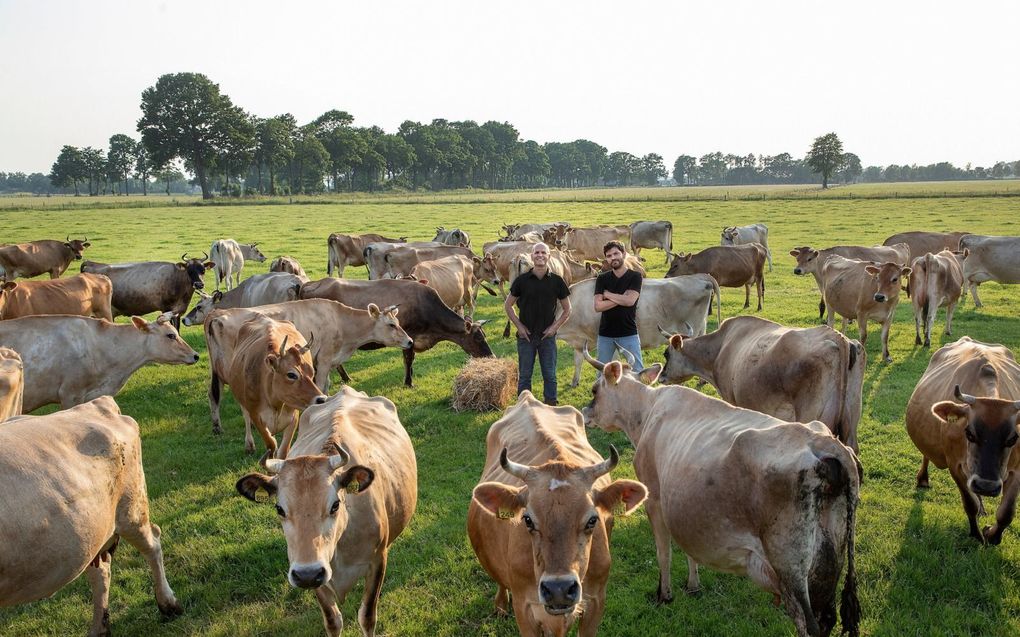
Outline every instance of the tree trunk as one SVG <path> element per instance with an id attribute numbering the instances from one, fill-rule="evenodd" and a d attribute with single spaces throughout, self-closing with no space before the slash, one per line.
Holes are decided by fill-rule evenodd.
<path id="1" fill-rule="evenodd" d="M 270 164 L 268 164 L 270 180 L 270 187 L 269 192 L 270 196 L 276 196 L 275 181 L 275 171 L 274 166 L 271 162 Z"/>
<path id="2" fill-rule="evenodd" d="M 210 190 L 208 178 L 206 174 L 205 167 L 201 162 L 193 162 L 195 165 L 195 171 L 198 178 L 203 200 L 213 199 L 213 196 Z"/>
<path id="3" fill-rule="evenodd" d="M 262 169 L 262 163 L 257 161 L 256 165 L 257 169 L 258 181 L 258 190 L 260 195 L 264 194 L 263 180 Z"/>

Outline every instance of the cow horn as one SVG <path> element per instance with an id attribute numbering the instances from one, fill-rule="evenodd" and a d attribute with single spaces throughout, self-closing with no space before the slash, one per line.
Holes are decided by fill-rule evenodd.
<path id="1" fill-rule="evenodd" d="M 694 335 L 694 329 L 690 324 L 689 322 L 685 321 L 684 324 L 687 329 L 687 333 L 683 336 L 693 337 Z"/>
<path id="2" fill-rule="evenodd" d="M 619 455 L 618 451 L 614 445 L 610 445 L 610 457 L 585 469 L 589 478 L 593 481 L 601 476 L 606 474 L 613 470 L 617 465 L 619 461 Z"/>
<path id="3" fill-rule="evenodd" d="M 69 233 L 66 237 L 65 241 L 68 242 L 70 241 Z"/>
<path id="4" fill-rule="evenodd" d="M 636 363 L 636 358 L 628 349 L 621 347 L 619 349 L 624 356 L 628 364 L 633 368 Z"/>
<path id="5" fill-rule="evenodd" d="M 314 339 L 314 333 L 310 333 L 307 341 L 305 346 L 299 348 L 299 354 L 304 354 L 309 351 Z"/>
<path id="6" fill-rule="evenodd" d="M 600 371 L 602 371 L 605 365 L 605 364 L 590 356 L 590 354 L 588 351 L 588 343 L 586 340 L 582 349 L 583 357 L 593 366 Z"/>
<path id="7" fill-rule="evenodd" d="M 969 405 L 974 405 L 977 399 L 973 396 L 962 392 L 959 383 L 954 388 L 954 397 L 958 400 Z"/>
<path id="8" fill-rule="evenodd" d="M 401 304 L 397 303 L 399 304 L 393 304 L 386 307 L 382 310 L 382 314 L 387 314 L 392 312 L 398 308 Z"/>
<path id="9" fill-rule="evenodd" d="M 659 325 L 657 323 L 657 328 L 661 335 L 665 337 L 668 341 L 672 336 L 672 334 L 671 334 L 665 330 Z"/>
<path id="10" fill-rule="evenodd" d="M 203 253 L 204 257 L 203 255 L 202 261 L 205 261 L 209 259 L 208 253 L 204 252 Z"/>
<path id="11" fill-rule="evenodd" d="M 527 478 L 530 472 L 530 467 L 510 461 L 508 458 L 508 450 L 504 447 L 500 456 L 500 464 L 504 471 L 515 477 L 526 481 Z"/>
<path id="12" fill-rule="evenodd" d="M 182 254 L 181 259 L 183 261 L 187 261 L 187 254 L 186 252 Z"/>
<path id="13" fill-rule="evenodd" d="M 267 457 L 263 463 L 267 472 L 274 475 L 278 474 L 284 466 L 285 460 L 281 459 Z"/>
<path id="14" fill-rule="evenodd" d="M 333 455 L 329 456 L 329 465 L 331 471 L 336 471 L 345 465 L 350 462 L 350 456 L 348 452 L 341 447 L 337 446 L 337 453 Z"/>
<path id="15" fill-rule="evenodd" d="M 279 356 L 282 357 L 285 355 L 286 351 L 287 342 L 289 338 L 289 335 L 285 335 L 280 348 L 279 352 Z"/>
<path id="16" fill-rule="evenodd" d="M 84 235 L 84 239 L 83 241 L 87 243 L 89 241 L 87 235 Z"/>

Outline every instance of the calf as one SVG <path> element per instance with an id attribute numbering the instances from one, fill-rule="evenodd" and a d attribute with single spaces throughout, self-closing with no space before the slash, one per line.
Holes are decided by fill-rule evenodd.
<path id="1" fill-rule="evenodd" d="M 447 230 L 442 226 L 436 227 L 436 235 L 432 241 L 452 246 L 457 246 L 470 247 L 470 238 L 468 233 L 458 228 Z"/>
<path id="2" fill-rule="evenodd" d="M 61 279 L 16 282 L 10 281 L 0 286 L 0 319 L 9 319 L 32 315 L 61 314 L 85 316 L 92 316 L 112 321 L 112 285 L 110 279 L 103 275 L 83 273 L 72 277 Z"/>
<path id="3" fill-rule="evenodd" d="M 729 246 L 744 245 L 754 243 L 760 244 L 766 251 L 769 272 L 773 271 L 772 254 L 768 242 L 768 227 L 764 224 L 757 224 L 741 226 L 732 226 L 724 228 L 721 233 L 720 246 Z"/>
<path id="4" fill-rule="evenodd" d="M 665 276 L 670 277 L 686 274 L 710 274 L 722 287 L 745 287 L 745 308 L 749 308 L 750 285 L 755 284 L 758 304 L 757 311 L 762 311 L 765 288 L 764 277 L 764 267 L 767 251 L 757 243 L 737 246 L 716 246 L 707 248 L 696 254 L 694 253 L 671 255 L 672 262 Z"/>
<path id="5" fill-rule="evenodd" d="M 981 283 L 989 281 L 1008 284 L 1020 283 L 1020 261 L 1017 257 L 1020 252 L 1020 237 L 1000 236 L 966 235 L 960 239 L 959 249 L 965 253 L 963 264 L 964 296 L 968 286 L 976 307 L 983 307 L 978 295 L 978 287 Z"/>
<path id="6" fill-rule="evenodd" d="M 915 323 L 915 345 L 922 345 L 921 334 L 922 328 L 924 333 L 923 346 L 929 347 L 935 317 L 939 307 L 947 307 L 945 334 L 950 335 L 953 313 L 962 293 L 963 277 L 959 256 L 950 251 L 944 250 L 937 254 L 927 253 L 912 260 L 907 289 L 912 301 Z"/>
<path id="7" fill-rule="evenodd" d="M 221 239 L 213 242 L 210 249 L 209 258 L 214 264 L 217 291 L 221 282 L 225 282 L 225 286 L 228 290 L 240 283 L 240 274 L 246 261 L 264 262 L 266 258 L 257 247 L 257 242 L 249 244 L 241 244 L 232 239 Z"/>
<path id="8" fill-rule="evenodd" d="M 0 246 L 0 278 L 10 281 L 19 278 L 31 278 L 48 272 L 51 279 L 59 278 L 73 260 L 81 260 L 83 250 L 91 245 L 86 236 L 83 240 L 71 240 L 68 235 L 66 242 L 55 240 L 40 240 L 19 244 Z"/>
<path id="9" fill-rule="evenodd" d="M 4 347 L 0 347 L 0 422 L 22 413 L 24 383 L 23 374 L 23 364 L 20 355 L 14 350 Z"/>

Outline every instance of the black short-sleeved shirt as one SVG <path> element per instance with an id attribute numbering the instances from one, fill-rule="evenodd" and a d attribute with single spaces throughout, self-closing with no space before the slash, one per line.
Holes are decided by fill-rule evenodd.
<path id="1" fill-rule="evenodd" d="M 615 338 L 634 335 L 638 334 L 636 319 L 637 304 L 629 307 L 617 306 L 603 312 L 601 317 L 598 335 Z M 642 282 L 642 278 L 638 272 L 628 269 L 621 277 L 617 277 L 612 271 L 605 272 L 597 277 L 594 292 L 597 295 L 607 291 L 618 294 L 623 294 L 630 290 L 634 290 L 640 293 Z"/>
<path id="2" fill-rule="evenodd" d="M 550 271 L 540 278 L 534 274 L 532 269 L 514 279 L 510 289 L 510 294 L 517 298 L 517 305 L 521 322 L 526 326 L 532 335 L 539 337 L 555 320 L 557 302 L 569 296 L 570 292 L 563 279 L 558 275 Z"/>

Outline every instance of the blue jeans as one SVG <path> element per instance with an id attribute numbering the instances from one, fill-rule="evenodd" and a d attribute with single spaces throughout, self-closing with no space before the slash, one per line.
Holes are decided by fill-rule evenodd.
<path id="1" fill-rule="evenodd" d="M 620 337 L 607 337 L 599 335 L 597 338 L 597 360 L 603 363 L 608 363 L 612 361 L 617 349 L 625 349 L 635 356 L 635 362 L 634 369 L 639 370 L 644 368 L 641 351 L 639 335 L 635 335 Z"/>
<path id="2" fill-rule="evenodd" d="M 526 389 L 531 391 L 531 382 L 537 353 L 543 380 L 543 395 L 546 403 L 555 403 L 557 399 L 557 380 L 556 375 L 557 357 L 556 338 L 541 338 L 539 334 L 531 339 L 517 338 L 517 344 L 519 363 L 518 395 Z"/>

